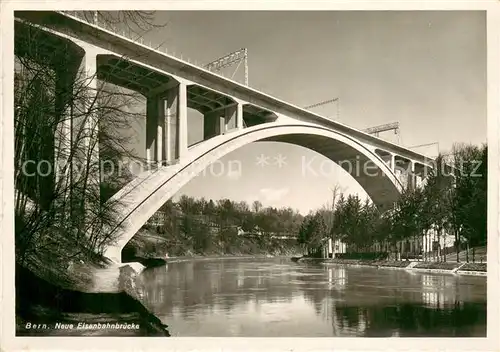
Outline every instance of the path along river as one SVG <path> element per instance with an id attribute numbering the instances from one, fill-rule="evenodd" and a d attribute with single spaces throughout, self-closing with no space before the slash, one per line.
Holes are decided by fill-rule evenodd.
<path id="1" fill-rule="evenodd" d="M 138 279 L 138 288 L 144 304 L 167 325 L 172 336 L 268 337 L 401 336 L 449 337 L 454 336 L 486 336 L 486 278 L 445 274 L 431 274 L 385 269 L 296 264 L 288 258 L 259 258 L 255 259 L 222 259 L 196 260 L 174 263 L 144 271 Z"/>

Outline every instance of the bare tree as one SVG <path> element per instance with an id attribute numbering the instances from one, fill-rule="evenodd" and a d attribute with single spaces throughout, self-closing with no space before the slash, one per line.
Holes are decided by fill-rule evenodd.
<path id="1" fill-rule="evenodd" d="M 166 26 L 166 22 L 156 22 L 156 11 L 130 11 L 126 10 L 124 11 L 76 11 L 76 15 L 86 20 L 87 22 L 106 27 L 125 27 L 131 30 L 136 31 L 138 35 L 144 35 L 145 32 L 155 28 L 162 28 Z"/>
<path id="2" fill-rule="evenodd" d="M 42 30 L 24 24 L 16 28 L 15 49 L 16 64 L 15 71 L 15 217 L 16 259 L 26 265 L 32 260 L 42 260 L 43 253 L 49 253 L 50 259 L 65 262 L 72 258 L 97 258 L 107 244 L 113 240 L 105 229 L 115 226 L 117 203 L 109 201 L 110 196 L 130 179 L 131 175 L 118 165 L 125 158 L 135 158 L 118 131 L 130 128 L 132 120 L 145 117 L 133 107 L 144 98 L 139 94 L 97 80 L 96 74 L 89 75 L 70 62 L 76 58 L 67 47 L 55 49 L 45 47 L 47 37 Z M 131 12 L 127 14 L 119 14 L 137 26 L 147 24 L 151 18 L 144 13 Z M 118 21 L 121 17 L 105 17 L 110 21 L 114 18 Z"/>

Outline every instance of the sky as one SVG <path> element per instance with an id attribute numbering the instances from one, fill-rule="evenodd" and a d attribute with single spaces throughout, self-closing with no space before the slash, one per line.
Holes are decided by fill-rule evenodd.
<path id="1" fill-rule="evenodd" d="M 455 142 L 478 144 L 486 143 L 486 17 L 484 12 L 454 11 L 425 12 L 373 11 L 326 11 L 318 12 L 248 11 L 244 12 L 214 11 L 160 11 L 155 16 L 156 23 L 166 23 L 165 27 L 153 29 L 144 35 L 144 41 L 168 47 L 168 52 L 205 64 L 240 48 L 248 48 L 249 86 L 299 106 L 305 106 L 337 97 L 340 103 L 324 105 L 313 111 L 359 129 L 399 121 L 401 134 L 385 133 L 381 137 L 408 147 L 431 143 L 429 147 L 414 149 L 428 155 L 449 151 Z M 358 193 L 363 199 L 367 195 L 355 180 L 327 159 L 316 153 L 293 145 L 265 142 L 248 145 L 228 155 L 182 188 L 176 197 L 183 194 L 214 199 L 226 198 L 251 202 L 258 199 L 266 206 L 289 206 L 306 214 L 330 201 L 332 188 L 337 185 L 346 193 Z M 201 139 L 201 117 L 191 113 L 189 117 L 189 143 Z M 142 127 L 138 124 L 134 142 L 139 156 L 145 155 L 145 135 L 139 132 Z M 243 70 L 241 66 L 234 74 L 234 80 L 243 81 Z M 315 167 L 309 168 L 304 172 L 304 162 Z M 234 66 L 223 73 L 231 75 Z"/>

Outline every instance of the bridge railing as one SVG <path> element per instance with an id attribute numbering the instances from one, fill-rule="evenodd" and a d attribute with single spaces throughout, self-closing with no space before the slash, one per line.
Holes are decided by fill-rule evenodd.
<path id="1" fill-rule="evenodd" d="M 159 45 L 150 41 L 145 41 L 141 33 L 139 34 L 135 32 L 128 26 L 125 28 L 108 21 L 99 21 L 98 16 L 94 15 L 96 11 L 57 11 L 66 16 L 75 18 L 123 37 L 133 41 L 133 42 L 164 53 L 170 56 L 181 60 L 203 69 L 210 70 L 205 65 L 182 55 L 182 54 L 179 55 L 172 51 L 168 51 L 167 45 L 163 42 L 159 44 Z M 215 74 L 222 75 L 222 72 L 214 72 Z"/>

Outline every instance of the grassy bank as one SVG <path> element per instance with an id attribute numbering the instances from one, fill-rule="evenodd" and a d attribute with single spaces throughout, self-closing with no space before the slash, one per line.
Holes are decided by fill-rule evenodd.
<path id="1" fill-rule="evenodd" d="M 427 269 L 446 270 L 454 270 L 461 266 L 464 263 L 450 262 L 420 262 L 413 267 L 416 269 Z"/>
<path id="2" fill-rule="evenodd" d="M 297 262 L 302 263 L 326 263 L 342 265 L 349 265 L 354 266 L 359 265 L 377 267 L 393 267 L 404 268 L 409 265 L 410 265 L 411 261 L 387 261 L 373 260 L 351 259 L 337 259 L 315 258 L 310 258 L 304 257 L 296 260 Z"/>
<path id="3" fill-rule="evenodd" d="M 368 260 L 346 259 L 307 258 L 306 256 L 301 258 L 292 258 L 292 260 L 299 263 L 326 264 L 330 264 L 350 266 L 364 266 L 376 268 L 387 268 L 415 270 L 422 270 L 440 272 L 454 272 L 457 268 L 459 271 L 482 272 L 486 273 L 487 269 L 486 263 L 468 263 L 446 262 L 414 262 L 410 261 Z"/>
<path id="4" fill-rule="evenodd" d="M 487 271 L 487 267 L 486 263 L 468 263 L 466 264 L 460 268 L 460 271 L 470 271 L 485 272 Z"/>

